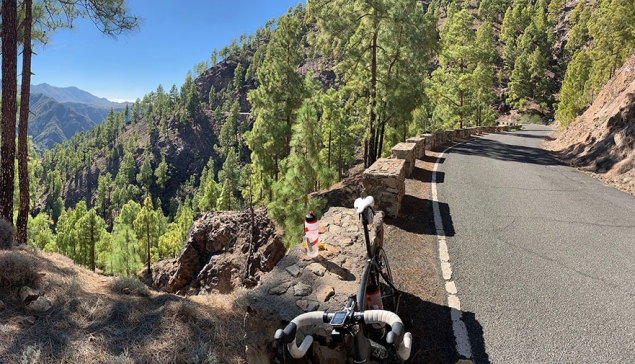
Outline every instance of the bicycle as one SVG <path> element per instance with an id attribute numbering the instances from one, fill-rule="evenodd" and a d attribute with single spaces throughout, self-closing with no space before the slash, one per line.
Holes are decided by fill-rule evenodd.
<path id="1" fill-rule="evenodd" d="M 359 198 L 355 201 L 354 206 L 363 226 L 367 253 L 367 261 L 357 294 L 350 295 L 343 310 L 331 313 L 323 311 L 306 312 L 296 317 L 283 329 L 278 329 L 273 338 L 279 345 L 284 363 L 284 347 L 287 347 L 292 357 L 298 359 L 304 356 L 313 342 L 312 335 L 306 335 L 298 348 L 296 341 L 297 330 L 303 326 L 327 323 L 333 328 L 331 335 L 334 341 L 348 344 L 347 354 L 353 363 L 366 363 L 372 360 L 384 363 L 401 363 L 409 358 L 412 342 L 411 333 L 405 332 L 403 323 L 397 314 L 401 294 L 392 282 L 392 276 L 385 251 L 381 245 L 370 244 L 368 225 L 372 222 L 374 215 L 372 207 L 374 200 L 371 195 L 363 199 Z M 366 310 L 367 303 L 377 305 L 376 297 L 368 297 L 377 294 L 377 286 L 381 292 L 381 303 L 379 309 Z M 386 347 L 378 342 L 385 338 Z"/>

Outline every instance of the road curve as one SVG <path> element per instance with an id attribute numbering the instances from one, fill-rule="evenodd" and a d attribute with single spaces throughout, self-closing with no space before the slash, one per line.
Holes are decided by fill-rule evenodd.
<path id="1" fill-rule="evenodd" d="M 553 159 L 540 145 L 552 129 L 541 126 L 525 126 L 525 130 L 484 136 L 469 140 L 449 150 L 438 170 L 437 185 L 452 268 L 475 363 L 613 363 L 630 361 L 635 354 L 635 199 Z"/>

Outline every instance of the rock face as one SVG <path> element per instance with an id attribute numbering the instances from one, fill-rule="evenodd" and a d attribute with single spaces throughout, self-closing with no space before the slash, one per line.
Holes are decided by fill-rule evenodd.
<path id="1" fill-rule="evenodd" d="M 312 259 L 307 257 L 305 249 L 301 244 L 296 245 L 278 264 L 270 273 L 263 277 L 258 287 L 248 292 L 250 324 L 257 325 L 255 330 L 247 330 L 247 359 L 249 363 L 271 363 L 274 351 L 271 347 L 275 330 L 282 327 L 296 316 L 304 312 L 323 310 L 331 312 L 340 310 L 344 307 L 349 295 L 357 293 L 366 260 L 366 251 L 363 229 L 353 208 L 333 207 L 324 214 L 319 224 L 319 240 L 324 246 L 317 257 Z M 341 353 L 324 352 L 324 348 L 314 343 L 313 353 L 315 362 L 344 362 Z M 383 212 L 379 212 L 375 217 L 370 232 L 371 243 L 383 246 Z M 329 331 L 321 327 L 310 331 L 316 340 L 330 340 Z M 334 355 L 340 360 L 332 361 L 320 360 L 329 355 Z"/>
<path id="2" fill-rule="evenodd" d="M 167 292 L 183 294 L 197 294 L 202 292 L 227 293 L 240 286 L 251 287 L 255 286 L 263 273 L 272 270 L 276 264 L 285 254 L 281 233 L 277 231 L 273 222 L 267 217 L 266 209 L 254 210 L 253 221 L 249 211 L 207 212 L 200 216 L 193 224 L 184 247 L 178 258 L 157 263 L 153 267 L 153 284 L 158 288 Z"/>

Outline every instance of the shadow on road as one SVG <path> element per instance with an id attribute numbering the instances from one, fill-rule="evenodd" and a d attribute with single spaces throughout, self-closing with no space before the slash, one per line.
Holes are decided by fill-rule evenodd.
<path id="1" fill-rule="evenodd" d="M 540 148 L 521 146 L 503 143 L 490 139 L 476 139 L 467 144 L 459 144 L 448 152 L 469 155 L 480 156 L 497 159 L 498 160 L 552 166 L 563 165 L 563 163 L 554 158 L 547 152 Z"/>
<path id="2" fill-rule="evenodd" d="M 414 295 L 404 292 L 401 299 L 399 314 L 402 318 L 407 318 L 404 323 L 413 336 L 413 346 L 409 363 L 418 364 L 425 364 L 436 363 L 443 364 L 450 363 L 454 364 L 460 359 L 456 349 L 456 342 L 452 328 L 451 313 L 451 308 L 425 301 Z M 472 312 L 462 312 L 463 320 L 467 326 L 471 345 L 474 355 L 475 363 L 490 363 L 485 351 L 482 328 Z"/>

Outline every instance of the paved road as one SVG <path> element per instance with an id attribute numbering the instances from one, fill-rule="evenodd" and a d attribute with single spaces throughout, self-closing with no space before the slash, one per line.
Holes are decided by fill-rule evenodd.
<path id="1" fill-rule="evenodd" d="M 551 131 L 545 127 L 527 125 L 523 131 L 489 135 L 471 140 L 452 149 L 439 169 L 439 201 L 445 211 L 447 241 L 462 311 L 466 319 L 475 362 L 512 363 L 606 363 L 630 362 L 635 356 L 635 197 L 606 186 L 591 177 L 559 163 L 540 148 L 542 140 Z"/>

